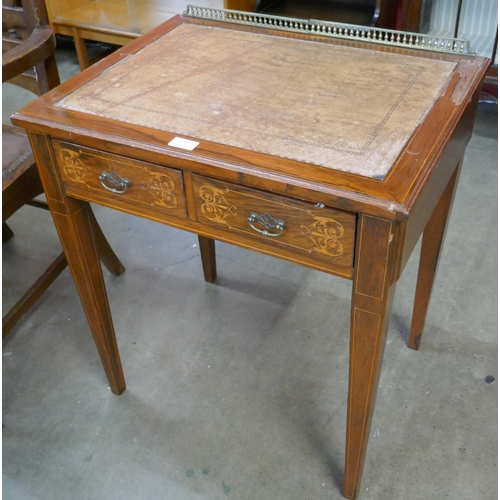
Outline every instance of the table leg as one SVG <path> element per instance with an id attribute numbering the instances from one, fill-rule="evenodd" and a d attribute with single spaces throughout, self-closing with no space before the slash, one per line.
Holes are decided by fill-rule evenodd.
<path id="1" fill-rule="evenodd" d="M 100 260 L 111 273 L 116 276 L 119 276 L 124 273 L 125 269 L 123 265 L 118 258 L 111 247 L 98 223 L 92 210 L 90 209 L 89 213 L 90 217 L 90 221 L 94 231 L 95 241 Z"/>
<path id="2" fill-rule="evenodd" d="M 66 196 L 53 159 L 53 153 L 47 137 L 29 132 L 29 136 L 48 203 L 72 274 L 76 285 L 112 392 L 116 394 L 122 393 L 126 387 L 102 273 L 96 241 L 95 224 L 89 203 Z"/>
<path id="3" fill-rule="evenodd" d="M 79 32 L 77 28 L 73 28 L 73 36 L 78 60 L 81 71 L 87 69 L 90 65 L 86 48 L 85 39 L 81 38 Z"/>
<path id="4" fill-rule="evenodd" d="M 96 242 L 95 228 L 93 224 L 90 205 L 86 202 L 69 198 L 66 201 L 66 214 L 53 213 L 54 220 L 76 285 L 106 374 L 113 394 L 121 394 L 125 389 L 125 382 L 106 292 Z"/>
<path id="5" fill-rule="evenodd" d="M 358 237 L 351 309 L 350 363 L 344 486 L 344 497 L 351 499 L 355 499 L 359 489 L 380 372 L 395 285 L 391 283 L 392 279 L 393 247 L 391 243 L 393 236 L 393 226 L 391 222 L 374 217 L 362 215 L 358 224 Z"/>
<path id="6" fill-rule="evenodd" d="M 214 282 L 217 276 L 216 265 L 215 242 L 213 239 L 201 236 L 198 236 L 202 264 L 205 280 L 210 283 Z"/>
<path id="7" fill-rule="evenodd" d="M 447 224 L 456 188 L 460 165 L 459 165 L 452 176 L 433 212 L 425 228 L 423 233 L 415 299 L 409 341 L 408 346 L 413 349 L 418 350 L 420 343 L 431 294 L 437 270 L 440 255 L 446 231 Z"/>

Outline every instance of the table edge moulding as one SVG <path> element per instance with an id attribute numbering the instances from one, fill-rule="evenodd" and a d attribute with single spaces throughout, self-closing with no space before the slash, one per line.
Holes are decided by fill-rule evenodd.
<path id="1" fill-rule="evenodd" d="M 490 61 L 472 54 L 465 42 L 386 30 L 193 7 L 189 6 L 184 16 L 176 16 L 12 115 L 14 124 L 27 128 L 48 201 L 111 388 L 118 395 L 126 387 L 90 218 L 89 201 L 195 233 L 199 237 L 204 276 L 210 283 L 216 279 L 214 240 L 230 243 L 353 280 L 344 496 L 351 499 L 358 495 L 395 285 L 422 233 L 423 237 L 409 347 L 418 349 L 442 245 L 464 154 L 472 129 L 482 81 Z M 92 93 L 92 81 L 109 81 L 131 62 L 156 57 L 154 49 L 176 38 L 208 45 L 218 35 L 267 44 L 261 58 L 231 53 L 234 62 L 255 65 L 255 74 L 266 75 L 266 66 L 285 75 L 302 52 L 328 58 L 347 51 L 355 57 L 370 57 L 390 66 L 395 61 L 420 62 L 424 72 L 442 68 L 444 83 L 419 87 L 416 96 L 429 102 L 415 115 L 413 128 L 408 128 L 387 172 L 377 176 L 363 175 L 303 159 L 294 149 L 288 155 L 281 141 L 283 104 L 260 93 L 259 81 L 250 75 L 234 92 L 257 92 L 254 106 L 246 114 L 215 112 L 230 122 L 236 115 L 255 119 L 265 135 L 267 125 L 275 127 L 279 154 L 244 142 L 246 137 L 221 138 L 205 128 L 197 116 L 170 116 L 166 123 L 160 117 L 149 122 L 113 119 L 107 107 L 78 110 L 77 101 Z M 312 103 L 305 98 L 289 108 L 290 126 L 298 135 L 307 119 L 292 121 Z M 342 98 L 329 91 L 330 77 L 320 81 L 318 95 L 343 107 Z M 173 50 L 167 55 L 177 62 L 174 68 L 183 77 L 194 58 L 182 60 L 183 53 Z M 271 44 L 287 51 L 279 68 L 268 64 Z M 117 91 L 117 113 L 126 111 L 129 101 L 120 99 L 130 88 L 122 75 L 123 89 Z M 173 124 L 190 122 L 197 134 L 177 133 Z M 293 95 L 300 91 L 286 77 L 281 93 Z M 168 84 L 152 77 L 141 82 L 142 89 Z M 185 90 L 196 89 L 196 74 L 211 70 L 198 66 Z M 216 59 L 225 50 L 229 55 L 235 46 L 218 45 L 218 50 L 209 53 Z M 320 141 L 321 133 L 302 145 L 302 153 Z M 367 86 L 361 65 L 355 64 L 355 76 Z M 361 131 L 353 128 L 352 142 L 363 140 Z M 266 106 L 271 110 L 268 121 L 258 119 Z M 378 107 L 390 107 L 390 102 L 382 95 Z M 327 119 L 319 127 L 335 127 L 337 122 Z M 227 66 L 230 81 L 239 70 Z M 167 114 L 171 102 L 167 99 L 160 104 Z M 231 101 L 232 92 L 228 92 L 221 107 Z M 175 90 L 175 81 L 164 78 Z M 385 128 L 390 120 L 379 118 Z M 378 66 L 369 73 L 380 74 Z M 391 135 L 399 130 L 392 124 Z"/>

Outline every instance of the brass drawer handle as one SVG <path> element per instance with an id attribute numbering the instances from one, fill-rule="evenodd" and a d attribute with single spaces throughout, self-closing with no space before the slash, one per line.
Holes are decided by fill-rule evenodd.
<path id="1" fill-rule="evenodd" d="M 264 236 L 278 237 L 282 234 L 286 224 L 283 220 L 277 219 L 266 213 L 259 215 L 255 212 L 251 212 L 248 217 L 248 222 L 251 228 L 260 234 Z M 254 226 L 254 222 L 264 227 L 264 230 Z M 271 230 L 278 230 L 275 232 L 268 232 Z"/>
<path id="2" fill-rule="evenodd" d="M 102 186 L 107 190 L 114 193 L 119 194 L 124 194 L 132 183 L 131 179 L 120 177 L 115 171 L 109 174 L 103 170 L 99 178 Z M 105 184 L 105 181 L 110 183 L 114 187 L 111 187 Z"/>

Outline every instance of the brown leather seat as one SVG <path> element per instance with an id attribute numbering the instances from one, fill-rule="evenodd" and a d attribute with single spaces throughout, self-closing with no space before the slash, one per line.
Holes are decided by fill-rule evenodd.
<path id="1" fill-rule="evenodd" d="M 2 126 L 2 180 L 15 171 L 18 166 L 32 154 L 28 138 L 23 131 L 12 127 Z"/>

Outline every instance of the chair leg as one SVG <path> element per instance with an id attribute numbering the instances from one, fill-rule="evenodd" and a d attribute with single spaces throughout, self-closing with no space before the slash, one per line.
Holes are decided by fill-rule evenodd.
<path id="1" fill-rule="evenodd" d="M 2 323 L 2 334 L 4 339 L 9 334 L 12 329 L 22 317 L 34 304 L 67 266 L 67 262 L 63 251 L 42 275 L 10 310 L 3 318 Z"/>
<path id="2" fill-rule="evenodd" d="M 2 224 L 2 238 L 3 242 L 5 242 L 11 239 L 14 235 L 14 234 L 8 225 L 4 222 Z"/>
<path id="3" fill-rule="evenodd" d="M 96 245 L 100 260 L 104 264 L 112 275 L 119 276 L 126 270 L 114 252 L 102 231 L 98 223 L 92 210 L 89 211 L 90 217 L 90 222 L 94 229 L 94 233 L 96 241 Z"/>

